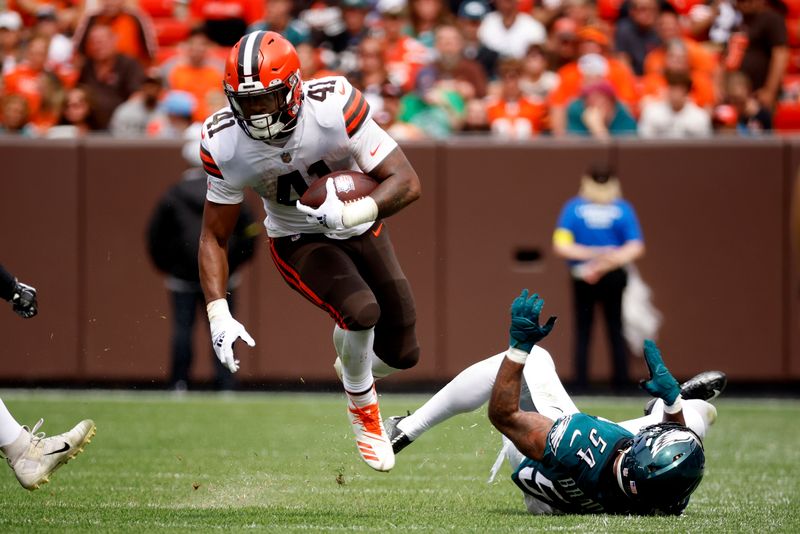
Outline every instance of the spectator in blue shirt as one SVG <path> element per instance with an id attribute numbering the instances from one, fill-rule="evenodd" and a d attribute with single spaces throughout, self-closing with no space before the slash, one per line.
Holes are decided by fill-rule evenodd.
<path id="1" fill-rule="evenodd" d="M 622 295 L 627 282 L 625 266 L 644 255 L 644 244 L 641 230 L 634 208 L 622 198 L 620 185 L 611 168 L 605 165 L 593 165 L 582 178 L 578 196 L 569 200 L 562 209 L 553 238 L 555 253 L 567 260 L 572 277 L 575 320 L 575 378 L 577 387 L 585 389 L 588 384 L 588 350 L 596 304 L 602 305 L 613 361 L 612 386 L 616 389 L 624 388 L 628 383 L 627 351 L 622 329 Z"/>

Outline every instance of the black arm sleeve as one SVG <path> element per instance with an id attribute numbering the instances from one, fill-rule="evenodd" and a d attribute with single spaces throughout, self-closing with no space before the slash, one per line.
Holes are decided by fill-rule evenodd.
<path id="1" fill-rule="evenodd" d="M 14 289 L 16 285 L 16 281 L 15 277 L 8 272 L 1 264 L 0 267 L 0 297 L 4 300 L 10 301 L 13 295 Z"/>

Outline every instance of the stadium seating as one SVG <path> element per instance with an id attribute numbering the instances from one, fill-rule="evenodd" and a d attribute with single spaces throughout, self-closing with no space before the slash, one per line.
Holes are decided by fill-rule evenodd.
<path id="1" fill-rule="evenodd" d="M 800 131 L 800 102 L 779 102 L 776 108 L 775 114 L 773 118 L 773 130 L 780 132 L 796 132 Z"/>
<path id="2" fill-rule="evenodd" d="M 598 0 L 597 4 L 598 16 L 602 19 L 609 22 L 613 22 L 618 18 L 622 0 Z"/>
<path id="3" fill-rule="evenodd" d="M 789 18 L 795 18 L 800 17 L 800 0 L 782 0 L 788 11 L 786 15 Z"/>
<path id="4" fill-rule="evenodd" d="M 148 14 L 153 18 L 166 18 L 174 16 L 174 7 L 175 3 L 174 0 L 138 0 L 139 8 Z"/>
<path id="5" fill-rule="evenodd" d="M 174 0 L 139 0 L 139 5 L 140 9 L 149 15 L 152 19 L 159 47 L 168 47 L 176 45 L 183 41 L 189 35 L 190 29 L 189 23 L 177 15 Z"/>
<path id="6" fill-rule="evenodd" d="M 159 47 L 172 46 L 176 45 L 185 40 L 189 36 L 190 28 L 186 22 L 171 18 L 154 18 L 153 22 Z"/>

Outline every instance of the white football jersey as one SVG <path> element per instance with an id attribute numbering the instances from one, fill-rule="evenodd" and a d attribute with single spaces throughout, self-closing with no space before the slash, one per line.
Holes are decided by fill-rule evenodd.
<path id="1" fill-rule="evenodd" d="M 369 173 L 397 146 L 396 142 L 372 120 L 370 108 L 364 96 L 343 77 L 336 76 L 311 80 L 303 83 L 304 98 L 297 126 L 282 146 L 253 139 L 247 135 L 237 123 L 230 108 L 226 107 L 211 115 L 203 125 L 200 154 L 208 179 L 207 200 L 221 204 L 234 204 L 243 202 L 245 188 L 250 187 L 262 197 L 266 213 L 265 226 L 270 237 L 280 237 L 305 233 L 323 233 L 341 239 L 364 233 L 371 223 L 339 231 L 332 231 L 316 223 L 306 222 L 306 215 L 296 209 L 296 202 L 311 183 L 334 171 L 353 170 Z"/>

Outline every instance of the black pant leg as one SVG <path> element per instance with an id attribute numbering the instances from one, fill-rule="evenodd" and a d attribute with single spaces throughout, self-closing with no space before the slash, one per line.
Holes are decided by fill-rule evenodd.
<path id="1" fill-rule="evenodd" d="M 192 341 L 192 333 L 196 315 L 197 301 L 196 292 L 171 291 L 173 311 L 173 320 L 172 343 L 171 349 L 172 359 L 171 383 L 173 387 L 179 380 L 188 383 L 191 363 L 193 358 Z"/>
<path id="2" fill-rule="evenodd" d="M 627 386 L 629 382 L 628 361 L 628 353 L 623 332 L 622 309 L 622 301 L 623 293 L 627 283 L 627 272 L 622 269 L 617 269 L 606 274 L 598 283 L 599 299 L 603 308 L 613 367 L 612 386 L 618 389 Z"/>
<path id="3" fill-rule="evenodd" d="M 575 322 L 575 353 L 575 385 L 579 388 L 586 388 L 588 384 L 588 352 L 590 343 L 596 297 L 596 288 L 592 285 L 577 279 L 573 279 L 573 299 Z"/>

